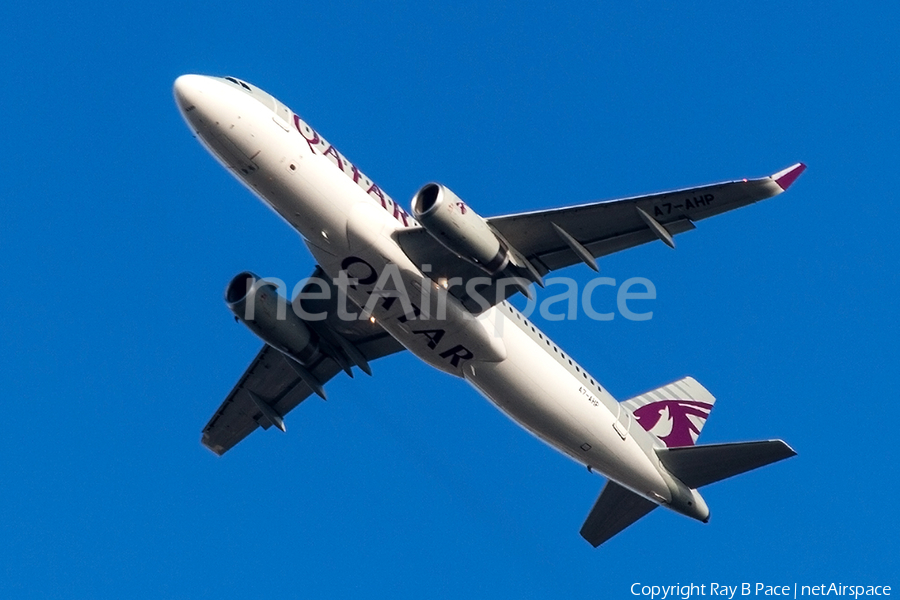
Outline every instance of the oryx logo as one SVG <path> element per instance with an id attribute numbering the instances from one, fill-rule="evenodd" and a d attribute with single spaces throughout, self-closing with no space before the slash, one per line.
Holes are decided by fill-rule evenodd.
<path id="1" fill-rule="evenodd" d="M 635 418 L 644 429 L 660 438 L 669 447 L 690 446 L 694 444 L 712 408 L 712 404 L 691 400 L 674 399 L 657 401 L 641 406 L 633 412 Z"/>

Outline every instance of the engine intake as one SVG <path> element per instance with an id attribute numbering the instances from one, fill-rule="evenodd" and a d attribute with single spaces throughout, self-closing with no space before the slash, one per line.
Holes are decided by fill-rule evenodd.
<path id="1" fill-rule="evenodd" d="M 274 282 L 257 276 L 251 272 L 243 272 L 234 277 L 225 289 L 225 302 L 236 318 L 245 325 L 264 342 L 274 348 L 287 354 L 301 362 L 308 364 L 318 352 L 318 340 L 316 335 L 294 312 L 288 300 L 278 292 L 278 287 Z"/>
<path id="2" fill-rule="evenodd" d="M 441 184 L 429 183 L 420 189 L 412 199 L 412 214 L 435 239 L 453 253 L 476 264 L 490 275 L 494 275 L 505 268 L 509 262 L 509 253 L 486 221 L 475 212 L 450 190 Z"/>

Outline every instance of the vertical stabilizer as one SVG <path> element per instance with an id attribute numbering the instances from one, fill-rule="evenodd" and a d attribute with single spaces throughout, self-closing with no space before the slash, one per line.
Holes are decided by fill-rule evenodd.
<path id="1" fill-rule="evenodd" d="M 621 405 L 633 413 L 635 420 L 647 431 L 655 435 L 668 447 L 680 447 L 694 445 L 715 403 L 715 397 L 692 377 L 686 377 L 625 401 Z"/>

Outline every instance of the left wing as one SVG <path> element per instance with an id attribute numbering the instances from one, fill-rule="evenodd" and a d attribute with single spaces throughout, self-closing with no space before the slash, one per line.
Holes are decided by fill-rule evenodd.
<path id="1" fill-rule="evenodd" d="M 332 293 L 329 300 L 304 301 L 304 308 L 310 313 L 326 312 L 327 318 L 321 321 L 306 321 L 307 325 L 317 333 L 320 339 L 320 347 L 325 349 L 313 363 L 305 366 L 305 371 L 316 381 L 308 382 L 282 353 L 268 345 L 263 347 L 203 430 L 201 443 L 220 456 L 259 427 L 267 429 L 273 425 L 284 431 L 283 417 L 343 369 L 352 376 L 351 365 L 357 364 L 368 370 L 367 362 L 405 349 L 378 324 L 367 321 L 341 321 L 328 302 L 336 302 L 337 295 Z M 320 280 L 329 281 L 318 267 L 313 276 Z"/>
<path id="2" fill-rule="evenodd" d="M 541 277 L 552 271 L 581 262 L 597 268 L 593 259 L 659 239 L 673 248 L 675 235 L 694 229 L 696 221 L 720 214 L 779 194 L 786 190 L 806 168 L 804 164 L 798 163 L 768 177 L 732 181 L 690 188 L 568 207 L 500 216 L 486 219 L 490 226 L 502 241 L 526 259 Z M 398 243 L 410 258 L 419 265 L 430 264 L 432 277 L 460 277 L 465 281 L 477 277 L 485 277 L 485 273 L 475 265 L 449 251 L 422 227 L 400 230 L 395 235 Z M 482 296 L 496 303 L 515 293 L 516 287 L 507 286 L 504 293 L 496 294 L 496 278 L 492 284 L 486 284 L 480 291 Z M 479 312 L 487 307 L 474 302 L 461 286 L 450 290 L 473 312 Z"/>

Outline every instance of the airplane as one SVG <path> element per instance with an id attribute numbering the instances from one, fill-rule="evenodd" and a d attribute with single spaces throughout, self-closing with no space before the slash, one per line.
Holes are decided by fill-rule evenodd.
<path id="1" fill-rule="evenodd" d="M 317 263 L 313 275 L 290 302 L 277 283 L 243 271 L 226 286 L 225 301 L 235 316 L 263 341 L 263 347 L 202 431 L 202 444 L 220 456 L 258 428 L 286 430 L 284 416 L 313 394 L 326 398 L 324 384 L 342 371 L 352 377 L 355 368 L 371 375 L 371 361 L 406 349 L 436 369 L 464 379 L 511 419 L 556 450 L 608 479 L 579 532 L 595 548 L 660 506 L 705 523 L 711 513 L 698 488 L 796 455 L 782 439 L 702 445 L 695 444 L 713 407 L 715 396 L 690 376 L 620 402 L 508 301 L 516 293 L 528 294 L 549 272 L 582 262 L 597 271 L 597 258 L 656 240 L 674 248 L 674 236 L 695 228 L 695 222 L 783 193 L 807 167 L 800 162 L 767 177 L 740 180 L 567 207 L 483 218 L 442 183 L 427 183 L 414 196 L 408 212 L 307 123 L 275 97 L 239 78 L 188 74 L 176 78 L 173 92 L 179 111 L 202 145 L 234 176 L 300 234 Z"/>

